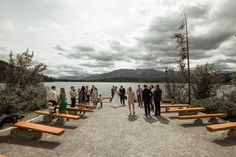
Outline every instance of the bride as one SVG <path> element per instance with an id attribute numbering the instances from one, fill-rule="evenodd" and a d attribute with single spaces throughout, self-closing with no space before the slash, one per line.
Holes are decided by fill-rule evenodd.
<path id="1" fill-rule="evenodd" d="M 117 87 L 115 87 L 114 90 L 114 96 L 111 102 L 111 106 L 115 108 L 118 107 L 120 107 L 121 106 L 119 93 Z"/>

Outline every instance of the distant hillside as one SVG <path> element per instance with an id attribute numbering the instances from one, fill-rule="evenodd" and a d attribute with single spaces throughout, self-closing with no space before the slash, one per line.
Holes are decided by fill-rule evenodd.
<path id="1" fill-rule="evenodd" d="M 116 77 L 116 81 L 119 78 L 131 78 L 136 80 L 137 79 L 150 79 L 152 80 L 157 79 L 161 79 L 165 78 L 165 72 L 163 71 L 159 71 L 152 69 L 135 69 L 137 70 L 131 69 L 121 69 L 110 72 L 98 75 L 92 75 L 88 77 L 86 77 L 82 80 L 92 81 L 97 80 L 104 80 L 115 79 Z"/>

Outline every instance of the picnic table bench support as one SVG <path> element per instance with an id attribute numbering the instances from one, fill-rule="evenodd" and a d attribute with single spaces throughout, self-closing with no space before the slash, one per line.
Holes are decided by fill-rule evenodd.
<path id="1" fill-rule="evenodd" d="M 219 122 L 217 118 L 215 117 L 211 117 L 213 118 L 210 118 L 208 122 L 214 124 L 218 124 Z"/>
<path id="2" fill-rule="evenodd" d="M 14 138 L 22 138 L 30 140 L 39 139 L 42 137 L 42 132 L 29 130 L 30 129 L 16 128 L 14 129 L 12 129 L 10 133 L 10 137 L 11 136 Z"/>
<path id="3" fill-rule="evenodd" d="M 197 125 L 202 125 L 203 123 L 202 119 L 198 118 L 195 120 L 194 119 L 194 124 Z"/>
<path id="4" fill-rule="evenodd" d="M 77 111 L 68 111 L 67 110 L 68 114 L 77 115 Z"/>
<path id="5" fill-rule="evenodd" d="M 53 116 L 49 115 L 44 115 L 43 118 L 43 122 L 47 123 L 51 123 L 53 118 Z M 64 118 L 56 118 L 58 119 L 57 123 L 63 125 L 65 124 L 65 122 Z"/>
<path id="6" fill-rule="evenodd" d="M 228 136 L 228 137 L 232 138 L 236 138 L 236 129 L 230 129 L 227 134 Z"/>
<path id="7" fill-rule="evenodd" d="M 44 115 L 43 118 L 43 122 L 49 123 L 53 121 L 52 120 L 53 117 L 49 115 Z"/>
<path id="8" fill-rule="evenodd" d="M 198 114 L 198 111 L 180 111 L 179 114 L 179 116 L 190 115 L 194 115 Z"/>
<path id="9" fill-rule="evenodd" d="M 218 124 L 219 122 L 217 118 L 215 117 L 211 118 L 207 121 L 210 123 L 214 124 Z M 202 119 L 198 118 L 194 121 L 195 126 L 196 125 L 202 125 L 203 123 Z"/>

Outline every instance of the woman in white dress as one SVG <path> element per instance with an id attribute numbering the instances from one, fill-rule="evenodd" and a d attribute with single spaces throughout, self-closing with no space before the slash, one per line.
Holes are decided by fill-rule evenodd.
<path id="1" fill-rule="evenodd" d="M 111 106 L 115 108 L 118 107 L 120 107 L 121 106 L 119 93 L 117 89 L 117 87 L 115 87 L 114 92 L 114 96 L 111 102 Z"/>

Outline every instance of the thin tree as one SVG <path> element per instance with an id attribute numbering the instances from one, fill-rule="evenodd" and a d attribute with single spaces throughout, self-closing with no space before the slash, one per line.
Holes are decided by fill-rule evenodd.
<path id="1" fill-rule="evenodd" d="M 180 57 L 177 62 L 178 63 L 178 67 L 183 76 L 185 80 L 188 84 L 188 102 L 190 105 L 191 101 L 191 89 L 190 74 L 190 70 L 189 53 L 189 42 L 188 31 L 188 27 L 187 16 L 185 12 L 184 13 L 184 18 L 179 28 L 178 27 L 178 32 L 173 34 L 172 37 L 174 39 L 175 39 L 177 45 L 177 49 L 178 49 L 180 53 L 179 52 L 179 57 Z M 187 69 L 186 66 L 186 60 L 187 62 Z"/>

